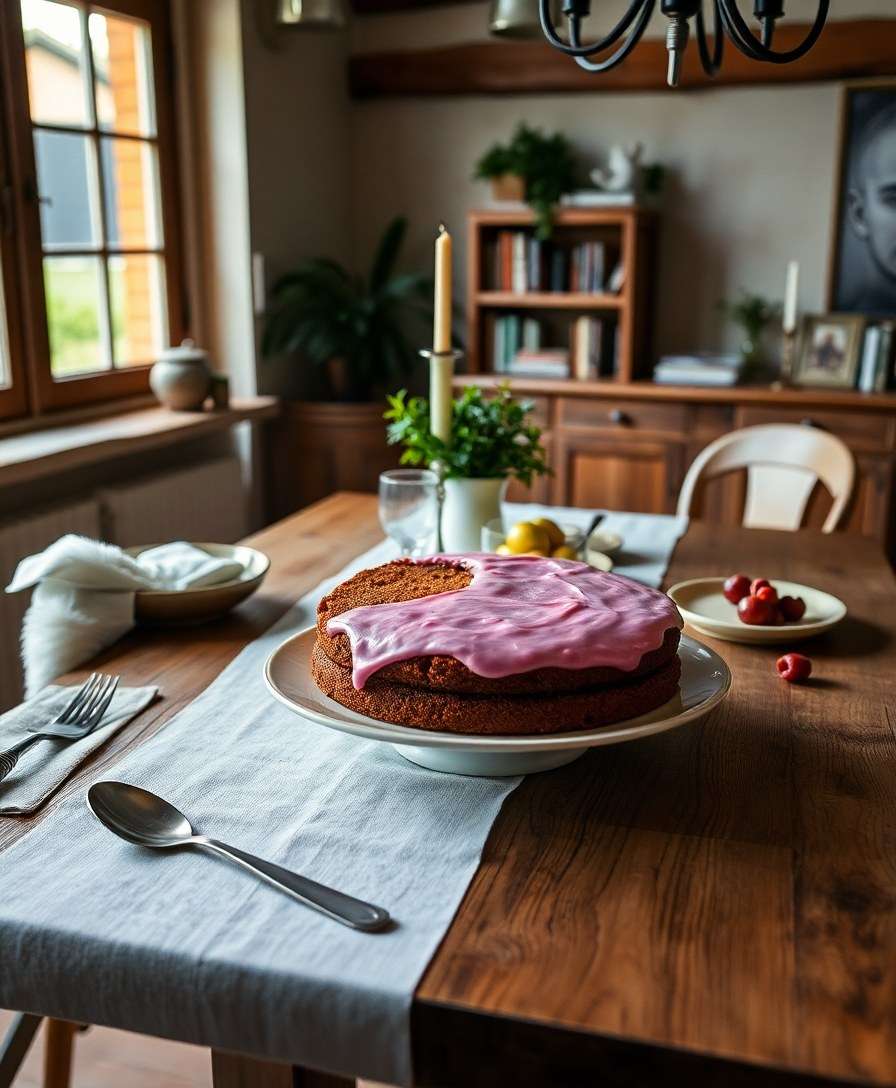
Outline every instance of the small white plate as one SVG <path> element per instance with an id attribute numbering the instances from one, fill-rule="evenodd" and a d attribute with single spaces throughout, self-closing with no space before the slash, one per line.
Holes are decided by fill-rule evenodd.
<path id="1" fill-rule="evenodd" d="M 722 591 L 724 582 L 723 578 L 704 578 L 681 582 L 670 588 L 668 594 L 678 607 L 685 621 L 700 633 L 724 640 L 745 643 L 778 643 L 799 641 L 823 633 L 836 625 L 847 615 L 846 605 L 835 596 L 806 585 L 778 579 L 769 579 L 780 596 L 802 597 L 806 604 L 806 612 L 799 622 L 780 625 L 748 625 L 739 620 L 736 607 L 725 598 Z"/>
<path id="2" fill-rule="evenodd" d="M 405 758 L 428 769 L 477 776 L 507 776 L 550 770 L 572 762 L 589 748 L 628 741 L 656 734 L 699 720 L 722 700 L 730 688 L 731 677 L 727 665 L 717 653 L 688 636 L 682 636 L 679 652 L 683 668 L 678 695 L 662 707 L 637 718 L 596 729 L 543 735 L 481 736 L 423 730 L 387 723 L 358 714 L 323 695 L 311 676 L 310 659 L 316 636 L 314 627 L 289 638 L 270 656 L 265 667 L 265 681 L 274 696 L 297 714 L 320 725 L 365 738 L 389 743 Z"/>
<path id="3" fill-rule="evenodd" d="M 621 534 L 598 528 L 586 539 L 586 549 L 598 552 L 611 557 L 622 548 L 624 542 Z"/>

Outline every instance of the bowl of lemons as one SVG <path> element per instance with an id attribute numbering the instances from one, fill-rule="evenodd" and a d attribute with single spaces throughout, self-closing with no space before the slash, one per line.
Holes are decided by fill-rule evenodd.
<path id="1" fill-rule="evenodd" d="M 546 517 L 537 517 L 532 519 L 514 522 L 508 525 L 500 517 L 492 520 L 482 528 L 481 544 L 483 551 L 506 555 L 533 555 L 573 560 L 581 559 L 584 546 L 584 532 L 575 526 L 559 524 Z"/>

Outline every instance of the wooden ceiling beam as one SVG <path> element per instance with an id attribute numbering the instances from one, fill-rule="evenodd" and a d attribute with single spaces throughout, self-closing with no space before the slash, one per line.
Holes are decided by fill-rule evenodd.
<path id="1" fill-rule="evenodd" d="M 665 90 L 666 52 L 663 39 L 644 39 L 621 66 L 601 74 L 588 73 L 543 41 L 521 42 L 478 42 L 433 49 L 357 54 L 348 61 L 352 96 L 359 98 L 494 94 L 587 93 Z M 829 23 L 816 45 L 804 58 L 791 64 L 779 65 L 752 61 L 727 42 L 720 74 L 713 80 L 703 73 L 693 41 L 687 52 L 678 92 L 713 87 L 798 83 L 862 77 L 896 75 L 896 19 L 865 19 Z M 793 48 L 807 32 L 807 24 L 781 24 L 775 36 L 776 49 Z"/>

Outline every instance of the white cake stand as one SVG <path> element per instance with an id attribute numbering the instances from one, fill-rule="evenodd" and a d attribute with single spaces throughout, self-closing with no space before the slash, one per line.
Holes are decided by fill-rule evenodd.
<path id="1" fill-rule="evenodd" d="M 265 667 L 265 681 L 274 696 L 296 713 L 320 725 L 357 736 L 388 743 L 409 761 L 437 771 L 478 776 L 512 776 L 550 770 L 574 761 L 589 748 L 633 740 L 670 730 L 702 718 L 723 699 L 730 687 L 731 677 L 727 665 L 714 651 L 687 636 L 682 636 L 679 652 L 682 668 L 679 695 L 651 713 L 606 727 L 545 735 L 481 736 L 429 731 L 387 723 L 358 714 L 325 696 L 315 685 L 310 669 L 310 658 L 316 635 L 314 627 L 289 638 L 270 656 Z"/>

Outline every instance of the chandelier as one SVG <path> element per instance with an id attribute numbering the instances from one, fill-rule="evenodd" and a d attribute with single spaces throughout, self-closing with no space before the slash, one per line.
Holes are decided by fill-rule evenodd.
<path id="1" fill-rule="evenodd" d="M 803 40 L 796 47 L 786 50 L 774 50 L 773 43 L 776 21 L 784 15 L 783 0 L 754 0 L 754 16 L 758 21 L 761 33 L 755 34 L 739 11 L 738 0 L 709 0 L 712 9 L 713 43 L 710 51 L 703 11 L 703 0 L 660 0 L 660 11 L 670 19 L 666 36 L 668 59 L 667 83 L 672 87 L 678 84 L 683 56 L 690 36 L 690 19 L 694 20 L 696 41 L 702 67 L 708 75 L 715 76 L 721 65 L 725 35 L 729 38 L 740 52 L 754 60 L 777 64 L 791 63 L 805 55 L 816 42 L 825 24 L 830 0 L 818 0 L 818 9 L 814 22 Z M 621 63 L 639 42 L 656 6 L 656 0 L 631 0 L 625 14 L 603 39 L 582 45 L 582 21 L 590 14 L 590 0 L 563 0 L 562 12 L 567 24 L 567 41 L 558 34 L 551 10 L 553 0 L 538 0 L 542 31 L 552 46 L 573 58 L 578 65 L 589 72 L 604 72 Z M 615 51 L 603 60 L 595 61 L 588 58 L 615 47 Z"/>

